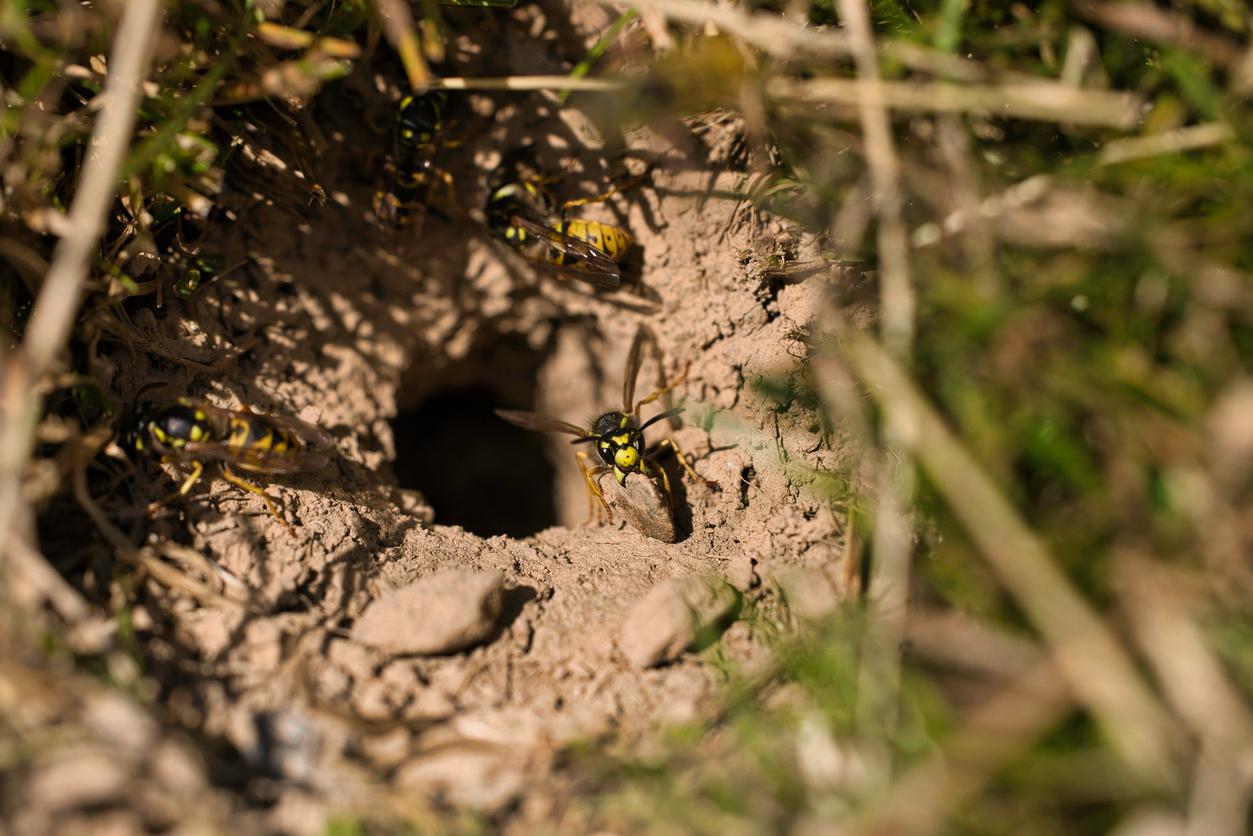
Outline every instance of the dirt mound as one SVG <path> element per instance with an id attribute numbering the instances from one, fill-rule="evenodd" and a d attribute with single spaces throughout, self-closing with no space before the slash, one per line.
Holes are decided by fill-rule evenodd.
<path id="1" fill-rule="evenodd" d="M 385 235 L 368 218 L 377 167 L 370 157 L 387 143 L 353 102 L 368 95 L 389 107 L 375 80 L 362 71 L 321 98 L 310 118 L 314 173 L 329 200 L 298 214 L 250 183 L 268 182 L 262 162 L 241 162 L 223 198 L 236 222 L 214 228 L 206 245 L 242 265 L 191 301 L 131 313 L 146 350 L 104 356 L 113 390 L 128 401 L 154 381 L 230 409 L 245 406 L 313 421 L 336 438 L 338 459 L 327 471 L 269 484 L 296 529 L 290 535 L 256 498 L 212 478 L 150 523 L 150 538 L 183 543 L 208 558 L 235 606 L 200 606 L 158 595 L 136 613 L 138 639 L 169 647 L 154 665 L 164 705 L 218 750 L 224 769 L 270 776 L 259 825 L 316 833 L 336 811 L 403 810 L 412 793 L 524 822 L 549 816 L 555 752 L 571 741 L 637 733 L 692 716 L 717 689 L 717 675 L 696 655 L 651 670 L 633 667 L 616 643 L 634 606 L 659 584 L 677 577 L 725 578 L 753 601 L 777 596 L 776 574 L 790 567 L 833 567 L 844 559 L 841 524 L 828 499 L 805 488 L 814 470 L 835 463 L 817 415 L 779 401 L 760 381 L 786 379 L 803 353 L 806 328 L 833 277 L 825 274 L 793 283 L 761 265 L 806 256 L 806 240 L 740 202 L 707 195 L 742 190 L 748 174 L 738 119 L 715 115 L 687 124 L 690 145 L 682 150 L 644 128 L 611 139 L 648 164 L 647 182 L 579 213 L 626 226 L 637 240 L 622 292 L 606 295 L 548 277 L 493 241 L 483 225 L 484 179 L 506 149 L 532 143 L 541 165 L 563 173 L 558 187 L 567 198 L 599 192 L 620 160 L 576 109 L 557 111 L 548 96 L 465 96 L 451 101 L 462 144 L 446 157 L 461 206 L 430 212 L 420 229 Z M 678 506 L 676 544 L 650 539 L 628 525 L 584 526 L 589 500 L 566 437 L 525 433 L 496 418 L 497 408 L 535 410 L 578 422 L 618 405 L 627 348 L 642 323 L 657 333 L 668 376 L 688 372 L 673 398 L 687 410 L 649 438 L 674 437 L 705 483 L 694 482 L 664 457 Z M 446 571 L 495 577 L 492 602 L 469 614 L 473 647 L 406 644 L 429 652 L 403 655 L 353 633 L 371 604 Z M 721 637 L 720 654 L 747 663 L 764 652 L 748 626 L 737 622 Z M 553 57 L 511 26 L 503 48 L 542 65 Z M 412 599 L 457 609 L 459 587 L 446 585 Z M 159 498 L 169 486 L 163 478 L 136 485 L 137 501 Z M 569 38 L 583 49 L 605 21 L 597 17 Z M 375 629 L 420 630 L 401 615 Z M 646 392 L 659 372 L 650 357 L 639 387 Z"/>

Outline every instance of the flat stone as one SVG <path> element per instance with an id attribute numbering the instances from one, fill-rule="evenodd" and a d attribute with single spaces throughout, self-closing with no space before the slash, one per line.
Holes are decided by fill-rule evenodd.
<path id="1" fill-rule="evenodd" d="M 657 666 L 677 659 L 700 640 L 719 633 L 725 627 L 739 602 L 738 593 L 726 583 L 716 578 L 684 577 L 665 581 L 654 586 L 629 612 L 620 630 L 619 648 L 631 663 L 640 668 Z"/>
<path id="2" fill-rule="evenodd" d="M 405 587 L 388 592 L 370 604 L 358 619 L 352 633 L 353 640 L 388 654 L 401 655 L 435 655 L 453 653 L 475 646 L 491 636 L 502 611 L 504 577 L 497 571 L 447 570 L 421 579 Z"/>
<path id="3" fill-rule="evenodd" d="M 784 569 L 774 574 L 773 579 L 783 593 L 785 599 L 792 613 L 802 620 L 815 621 L 823 619 L 834 613 L 845 597 L 824 567 L 794 567 Z"/>

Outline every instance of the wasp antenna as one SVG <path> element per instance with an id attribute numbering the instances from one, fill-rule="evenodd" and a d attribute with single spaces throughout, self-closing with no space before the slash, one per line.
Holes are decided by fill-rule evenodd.
<path id="1" fill-rule="evenodd" d="M 165 388 L 167 384 L 157 381 L 150 381 L 142 386 L 135 395 L 134 400 L 137 402 L 147 393 L 156 389 Z"/>
<path id="2" fill-rule="evenodd" d="M 684 411 L 685 407 L 677 407 L 654 416 L 640 426 L 639 429 L 641 431 L 653 424 L 665 419 L 669 419 L 677 416 Z"/>

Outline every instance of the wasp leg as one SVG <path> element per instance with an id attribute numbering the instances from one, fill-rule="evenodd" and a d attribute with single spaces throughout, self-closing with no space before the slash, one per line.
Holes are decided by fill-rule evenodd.
<path id="1" fill-rule="evenodd" d="M 262 499 L 271 515 L 275 517 L 288 531 L 292 536 L 296 535 L 293 527 L 281 514 L 277 505 L 267 493 L 260 487 L 238 476 L 227 466 L 222 466 L 223 478 L 230 483 L 240 489 L 256 495 Z"/>
<path id="2" fill-rule="evenodd" d="M 663 488 L 666 494 L 672 516 L 676 508 L 670 482 L 668 475 L 663 467 L 659 465 L 654 461 L 650 461 L 647 457 L 643 460 L 645 465 L 651 465 L 653 473 L 648 472 L 645 467 L 641 467 L 641 473 L 646 476 L 650 477 L 659 474 Z"/>
<path id="3" fill-rule="evenodd" d="M 714 487 L 716 483 L 701 476 L 693 469 L 686 459 L 685 455 L 677 443 L 672 438 L 667 438 L 662 440 L 656 445 L 658 448 L 667 447 L 673 450 L 678 461 L 683 468 L 692 479 L 707 486 Z"/>
<path id="4" fill-rule="evenodd" d="M 632 188 L 647 179 L 648 173 L 647 172 L 629 178 L 616 185 L 612 186 L 608 191 L 589 197 L 576 199 L 563 202 L 560 207 L 560 211 L 564 214 L 570 208 L 604 201 L 628 189 Z"/>
<path id="5" fill-rule="evenodd" d="M 457 197 L 454 187 L 454 178 L 451 173 L 440 168 L 437 172 L 439 180 L 442 185 L 448 205 L 455 215 L 464 215 L 460 202 Z"/>
<path id="6" fill-rule="evenodd" d="M 690 370 L 690 362 L 685 367 L 683 372 L 673 381 L 657 389 L 636 403 L 633 411 L 638 416 L 640 407 L 656 400 L 660 397 L 672 391 L 685 382 Z"/>
<path id="7" fill-rule="evenodd" d="M 191 472 L 184 480 L 178 489 L 160 500 L 150 504 L 146 514 L 151 517 L 162 507 L 177 498 L 187 495 L 202 476 L 204 467 L 200 461 L 191 461 L 192 468 Z"/>
<path id="8" fill-rule="evenodd" d="M 605 499 L 602 491 L 596 481 L 596 477 L 611 469 L 603 465 L 591 468 L 586 465 L 590 454 L 581 450 L 575 453 L 576 462 L 585 480 L 589 493 L 589 513 L 586 525 L 590 525 L 597 520 L 597 501 L 607 516 L 609 522 L 613 523 L 613 515 L 609 505 Z"/>

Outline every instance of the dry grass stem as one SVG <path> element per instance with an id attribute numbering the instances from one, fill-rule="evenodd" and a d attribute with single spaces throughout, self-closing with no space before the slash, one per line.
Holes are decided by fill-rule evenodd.
<path id="1" fill-rule="evenodd" d="M 916 248 L 930 247 L 961 234 L 970 234 L 974 226 L 986 223 L 994 238 L 1030 248 L 1074 248 L 1086 250 L 1098 250 L 1116 248 L 1129 235 L 1128 212 L 1118 201 L 1094 190 L 1061 185 L 1048 175 L 1036 175 L 1025 179 L 979 202 L 975 213 L 963 207 L 947 215 L 939 222 L 926 222 L 910 233 L 910 244 Z"/>
<path id="2" fill-rule="evenodd" d="M 1078 14 L 1091 22 L 1106 28 L 1118 30 L 1132 36 L 1167 45 L 1200 52 L 1226 66 L 1234 66 L 1241 62 L 1246 50 L 1235 41 L 1223 35 L 1203 29 L 1186 16 L 1158 8 L 1148 3 L 1130 2 L 1098 2 L 1094 0 L 1073 0 L 1072 5 Z"/>
<path id="3" fill-rule="evenodd" d="M 994 624 L 981 622 L 961 613 L 949 611 L 915 612 L 909 616 L 906 633 L 911 653 L 929 660 L 978 674 L 1006 678 L 1019 676 L 1038 663 L 1042 655 L 1040 648 L 1033 642 Z"/>
<path id="4" fill-rule="evenodd" d="M 1178 788 L 1180 778 L 1174 758 L 1178 743 L 1177 728 L 1143 683 L 1134 666 L 1112 634 L 1065 577 L 1034 533 L 1030 531 L 989 477 L 953 437 L 935 411 L 926 402 L 898 364 L 884 349 L 868 338 L 851 334 L 842 346 L 845 359 L 884 412 L 886 421 L 910 421 L 899 429 L 899 438 L 920 462 L 936 488 L 1004 584 L 1046 640 L 1057 665 L 1078 698 L 1095 715 L 1121 753 L 1128 767 L 1153 784 Z"/>
<path id="5" fill-rule="evenodd" d="M 728 5 L 718 5 L 697 0 L 649 0 L 650 11 L 654 11 L 671 20 L 701 25 L 712 24 L 725 33 L 732 35 L 778 58 L 792 58 L 798 53 L 829 57 L 840 57 L 849 55 L 849 48 L 844 33 L 830 29 L 819 31 L 803 28 L 793 22 L 774 14 L 750 14 Z M 617 0 L 596 0 L 596 2 L 617 8 L 621 5 Z"/>
<path id="6" fill-rule="evenodd" d="M 34 389 L 40 377 L 50 369 L 70 334 L 79 305 L 79 296 L 114 197 L 118 174 L 130 143 L 142 82 L 148 68 L 160 20 L 161 4 L 155 0 L 134 0 L 126 5 L 110 57 L 102 108 L 92 132 L 91 150 L 71 206 L 66 233 L 54 250 L 52 261 L 34 306 L 19 353 L 7 359 L 0 382 L 0 531 L 11 532 L 21 501 L 21 482 L 32 451 L 41 406 Z M 8 537 L 0 538 L 0 560 Z"/>
<path id="7" fill-rule="evenodd" d="M 152 579 L 170 588 L 183 591 L 203 605 L 243 609 L 246 605 L 225 597 L 207 586 L 189 577 L 174 567 L 162 561 L 151 547 L 136 548 L 130 541 L 112 522 L 90 495 L 86 478 L 87 463 L 94 457 L 107 441 L 110 434 L 106 428 L 79 442 L 72 479 L 72 488 L 76 501 L 114 549 L 119 559 L 146 572 Z M 201 566 L 209 566 L 207 559 L 200 557 L 197 563 Z M 180 550 L 179 557 L 186 559 L 186 553 Z"/>
<path id="8" fill-rule="evenodd" d="M 1074 88 L 1060 83 L 1048 82 L 993 85 L 962 85 L 945 82 L 881 81 L 881 97 L 889 109 L 906 112 L 958 113 L 978 113 L 990 116 L 1131 129 L 1139 123 L 1143 107 L 1142 99 L 1133 93 Z M 862 100 L 859 83 L 853 79 L 827 78 L 804 80 L 777 78 L 767 83 L 767 92 L 774 98 L 800 102 L 855 106 Z"/>
<path id="9" fill-rule="evenodd" d="M 900 673 L 899 647 L 903 639 L 907 615 L 912 541 L 910 503 L 914 488 L 912 467 L 907 457 L 901 456 L 894 433 L 888 432 L 886 452 L 880 457 L 878 495 L 873 538 L 874 559 L 867 591 L 872 615 L 865 643 L 859 683 L 858 721 L 874 740 L 888 741 L 896 724 Z M 900 169 L 879 76 L 878 59 L 865 0 L 840 0 L 839 5 L 857 71 L 858 102 L 865 158 L 869 168 L 872 206 L 878 219 L 877 238 L 880 301 L 879 318 L 883 341 L 898 358 L 908 358 L 913 340 L 914 299 L 909 277 L 908 246 L 901 210 Z"/>
<path id="10" fill-rule="evenodd" d="M 411 87 L 417 91 L 426 89 L 433 78 L 422 51 L 420 39 L 415 29 L 409 5 L 401 0 L 372 0 L 385 36 L 400 57 Z"/>
<path id="11" fill-rule="evenodd" d="M 1198 737 L 1208 737 L 1238 745 L 1253 759 L 1253 716 L 1211 652 L 1170 573 L 1150 560 L 1124 555 L 1118 565 L 1118 578 L 1125 596 L 1125 611 L 1135 630 L 1134 635 L 1143 653 L 1155 670 L 1168 698 L 1179 715 L 1184 718 Z"/>
<path id="12" fill-rule="evenodd" d="M 1164 156 L 1226 144 L 1235 139 L 1235 133 L 1227 123 L 1211 122 L 1146 136 L 1117 140 L 1106 145 L 1097 156 L 1097 166 L 1107 166 L 1124 162 Z"/>
<path id="13" fill-rule="evenodd" d="M 360 47 L 355 43 L 339 38 L 319 36 L 315 33 L 266 21 L 258 25 L 257 30 L 258 37 L 275 48 L 287 50 L 307 49 L 315 46 L 318 51 L 333 58 L 354 59 L 360 57 Z"/>
<path id="14" fill-rule="evenodd" d="M 87 603 L 80 593 L 65 580 L 31 544 L 32 522 L 27 522 L 11 529 L 8 536 L 7 575 L 4 579 L 6 598 L 11 605 L 20 602 L 37 603 L 29 600 L 34 596 L 12 589 L 8 584 L 14 584 L 19 591 L 24 587 L 48 602 L 62 619 L 68 624 L 75 624 L 86 618 L 90 611 Z"/>
<path id="15" fill-rule="evenodd" d="M 101 111 L 92 133 L 90 153 L 68 215 L 68 234 L 59 242 L 30 319 L 22 347 L 32 379 L 48 370 L 68 338 L 78 304 L 80 289 L 97 242 L 103 232 L 106 213 L 114 197 L 117 176 L 128 149 L 135 122 L 135 112 L 141 93 L 140 86 L 149 64 L 159 22 L 161 4 L 155 0 L 133 0 L 127 3 L 110 58 Z"/>
<path id="16" fill-rule="evenodd" d="M 612 79 L 590 78 L 573 78 L 569 76 L 511 76 L 503 77 L 468 78 L 460 77 L 431 79 L 428 85 L 429 89 L 464 90 L 513 90 L 524 91 L 568 89 L 572 91 L 591 92 L 615 92 L 625 90 L 629 85 L 624 82 Z"/>
<path id="17" fill-rule="evenodd" d="M 1125 554 L 1118 564 L 1119 583 L 1124 592 L 1124 607 L 1141 650 L 1151 665 L 1169 701 L 1200 741 L 1200 751 L 1193 775 L 1188 834 L 1243 834 L 1253 791 L 1253 717 L 1209 648 L 1181 591 L 1170 572 L 1151 560 Z"/>
<path id="18" fill-rule="evenodd" d="M 1043 660 L 977 707 L 940 752 L 913 766 L 896 781 L 886 795 L 842 832 L 853 834 L 917 834 L 938 832 L 946 816 L 978 792 L 993 775 L 1060 722 L 1073 704 L 1070 692 L 1055 666 Z"/>
<path id="19" fill-rule="evenodd" d="M 901 213 L 900 167 L 895 148 L 867 9 L 863 0 L 840 0 L 839 7 L 846 24 L 857 72 L 857 102 L 863 137 L 863 151 L 870 174 L 873 207 L 879 219 L 878 240 L 881 333 L 884 344 L 899 358 L 908 357 L 913 338 L 914 298 L 909 278 L 908 243 Z"/>

